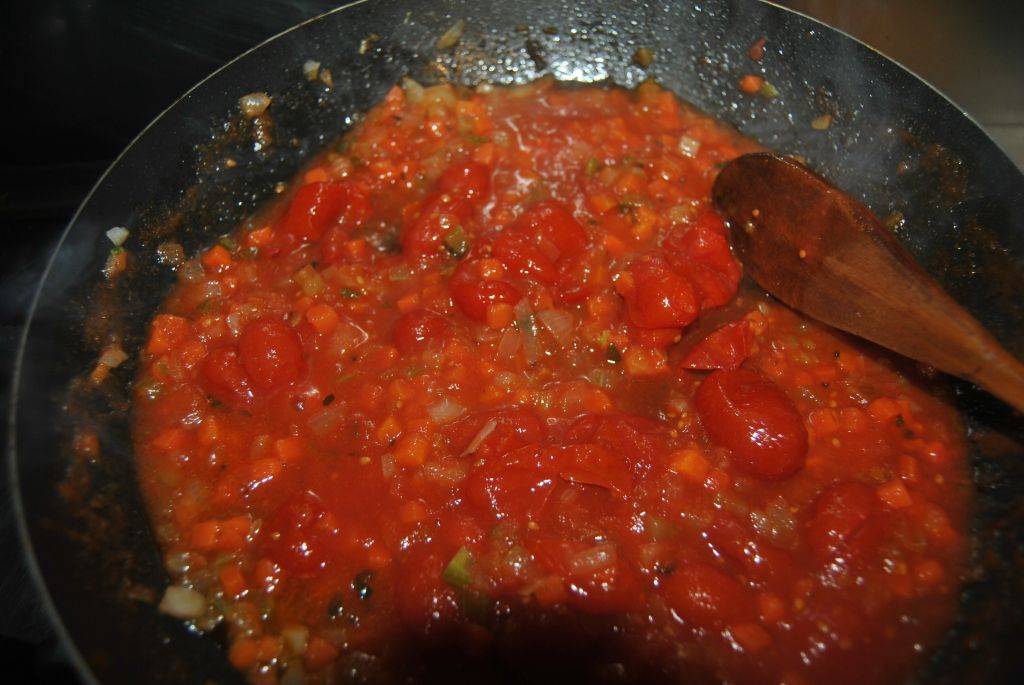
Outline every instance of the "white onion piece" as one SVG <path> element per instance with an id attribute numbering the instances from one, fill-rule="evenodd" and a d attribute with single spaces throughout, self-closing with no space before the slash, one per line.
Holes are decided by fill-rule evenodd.
<path id="1" fill-rule="evenodd" d="M 496 428 L 496 421 L 493 418 L 486 423 L 484 425 L 471 441 L 464 452 L 462 456 L 466 456 L 475 453 L 487 438 Z"/>
<path id="2" fill-rule="evenodd" d="M 510 360 L 514 358 L 522 346 L 522 332 L 510 327 L 504 331 L 499 341 L 497 349 L 497 358 L 504 360 Z"/>
<path id="3" fill-rule="evenodd" d="M 309 631 L 307 627 L 298 625 L 291 625 L 284 628 L 281 633 L 282 638 L 289 647 L 293 653 L 300 655 L 305 653 L 308 645 Z"/>
<path id="4" fill-rule="evenodd" d="M 572 573 L 587 574 L 592 574 L 616 564 L 617 556 L 614 545 L 608 544 L 602 544 L 582 551 L 573 556 L 570 561 L 570 569 Z"/>
<path id="5" fill-rule="evenodd" d="M 128 358 L 128 355 L 119 344 L 115 343 L 105 348 L 99 357 L 98 364 L 111 368 L 116 368 Z"/>
<path id="6" fill-rule="evenodd" d="M 462 415 L 466 411 L 465 407 L 448 398 L 442 400 L 427 407 L 427 412 L 433 422 L 438 425 L 442 425 L 448 423 Z"/>
<path id="7" fill-rule="evenodd" d="M 107 231 L 106 234 L 108 238 L 115 246 L 122 246 L 129 236 L 129 231 L 123 227 L 115 226 Z"/>
<path id="8" fill-rule="evenodd" d="M 264 92 L 254 92 L 242 96 L 239 100 L 239 104 L 243 114 L 247 118 L 252 119 L 261 115 L 266 111 L 271 102 L 271 98 Z"/>
<path id="9" fill-rule="evenodd" d="M 197 591 L 186 587 L 172 585 L 167 588 L 158 607 L 159 611 L 180 619 L 192 619 L 200 617 L 205 613 L 207 606 L 205 597 Z"/>
<path id="10" fill-rule="evenodd" d="M 312 60 L 307 60 L 303 65 L 303 73 L 305 78 L 310 81 L 313 81 L 317 79 L 319 72 L 321 66 L 319 62 Z"/>
<path id="11" fill-rule="evenodd" d="M 680 154 L 687 157 L 695 157 L 699 151 L 701 145 L 700 141 L 689 136 L 684 135 L 680 137 L 677 148 Z"/>
<path id="12" fill-rule="evenodd" d="M 381 465 L 382 473 L 385 478 L 389 478 L 393 477 L 396 471 L 395 459 L 393 455 L 389 453 L 386 453 L 381 456 Z"/>
<path id="13" fill-rule="evenodd" d="M 551 309 L 538 312 L 537 317 L 544 326 L 548 329 L 559 344 L 563 347 L 567 347 L 571 341 L 574 324 L 574 320 L 572 314 L 566 311 L 562 310 Z"/>
<path id="14" fill-rule="evenodd" d="M 184 263 L 179 270 L 179 275 L 182 280 L 189 283 L 196 283 L 205 279 L 205 272 L 201 264 L 197 259 L 193 259 Z"/>

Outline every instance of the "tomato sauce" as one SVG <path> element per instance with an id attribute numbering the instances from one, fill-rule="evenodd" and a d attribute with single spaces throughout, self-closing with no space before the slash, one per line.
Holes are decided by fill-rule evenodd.
<path id="1" fill-rule="evenodd" d="M 557 87 L 548 80 L 510 89 L 423 87 L 408 81 L 392 90 L 334 150 L 317 160 L 274 207 L 180 268 L 180 281 L 153 322 L 136 389 L 134 431 L 141 482 L 174 585 L 161 606 L 203 631 L 225 624 L 230 661 L 254 683 L 419 679 L 429 654 L 447 654 L 448 664 L 496 661 L 529 671 L 530 661 L 552 653 L 564 672 L 585 680 L 808 683 L 892 682 L 906 676 L 940 639 L 954 615 L 966 556 L 970 487 L 962 427 L 954 412 L 897 363 L 740 286 L 741 268 L 729 249 L 727 228 L 708 200 L 720 164 L 756 147 L 649 82 L 636 90 Z"/>

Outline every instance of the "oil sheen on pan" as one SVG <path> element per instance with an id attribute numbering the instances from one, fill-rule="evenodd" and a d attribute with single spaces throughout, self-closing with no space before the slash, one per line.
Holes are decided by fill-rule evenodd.
<path id="1" fill-rule="evenodd" d="M 744 286 L 724 223 L 709 204 L 709 188 L 721 163 L 757 147 L 649 82 L 636 89 L 558 86 L 548 79 L 513 88 L 424 87 L 407 80 L 388 94 L 334 150 L 317 159 L 270 209 L 178 268 L 179 282 L 154 319 L 135 390 L 134 436 L 142 486 L 172 580 L 160 608 L 205 632 L 223 627 L 230 661 L 254 683 L 391 682 L 493 662 L 532 676 L 559 673 L 608 682 L 860 683 L 897 681 L 912 671 L 950 625 L 966 560 L 970 486 L 961 420 L 912 368 L 812 322 Z"/>

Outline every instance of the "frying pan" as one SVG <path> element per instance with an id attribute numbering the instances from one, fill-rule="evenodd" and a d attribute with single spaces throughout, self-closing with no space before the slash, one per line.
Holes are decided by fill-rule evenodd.
<path id="1" fill-rule="evenodd" d="M 196 86 L 153 122 L 120 156 L 97 184 L 68 227 L 41 284 L 17 359 L 9 441 L 14 504 L 29 565 L 71 662 L 86 682 L 241 682 L 228 665 L 216 634 L 201 636 L 156 611 L 152 602 L 168 580 L 136 489 L 129 431 L 130 387 L 136 360 L 125 363 L 99 388 L 83 380 L 111 335 L 132 351 L 142 343 L 146 321 L 173 283 L 171 271 L 156 264 L 155 247 L 172 236 L 190 251 L 230 229 L 274 195 L 274 187 L 337 137 L 404 75 L 430 81 L 518 83 L 549 73 L 558 79 L 634 86 L 649 75 L 702 109 L 770 147 L 806 157 L 813 167 L 887 217 L 921 263 L 1020 357 L 1024 348 L 1024 176 L 967 115 L 915 76 L 851 38 L 794 12 L 752 0 L 655 1 L 479 0 L 359 2 L 299 25 L 236 59 Z M 968 422 L 978 501 L 973 524 L 974 556 L 956 625 L 916 678 L 922 682 L 1009 682 L 1020 670 L 1024 547 L 1024 437 L 1019 416 L 964 384 L 953 385 L 954 395 Z M 255 149 L 251 124 L 238 116 L 238 97 L 257 90 L 272 94 L 272 144 Z M 129 270 L 111 287 L 99 275 L 110 246 L 103 232 L 114 225 L 131 227 Z M 772 100 L 742 96 L 734 84 L 741 74 L 761 70 L 781 95 Z M 94 428 L 102 439 L 99 457 L 78 454 L 70 447 L 75 428 Z M 302 64 L 314 58 L 332 71 L 333 88 L 303 79 Z M 436 40 L 460 18 L 467 22 L 458 45 L 439 51 Z M 768 51 L 760 67 L 747 59 L 748 46 L 764 35 Z M 631 59 L 638 47 L 651 48 L 656 60 L 645 70 Z M 808 123 L 825 112 L 835 121 L 827 131 L 813 131 Z"/>

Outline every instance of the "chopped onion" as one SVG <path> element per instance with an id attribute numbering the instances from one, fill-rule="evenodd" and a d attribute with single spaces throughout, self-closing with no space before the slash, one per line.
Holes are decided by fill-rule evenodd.
<path id="1" fill-rule="evenodd" d="M 492 418 L 481 428 L 468 445 L 462 456 L 466 456 L 475 453 L 487 438 L 496 428 L 496 421 Z"/>
<path id="2" fill-rule="evenodd" d="M 574 322 L 572 314 L 563 310 L 550 309 L 541 311 L 537 313 L 537 317 L 541 322 L 552 334 L 555 339 L 563 348 L 570 344 Z"/>
<path id="3" fill-rule="evenodd" d="M 313 81 L 317 79 L 321 65 L 318 61 L 308 60 L 303 65 L 302 69 L 305 78 L 310 81 Z"/>
<path id="4" fill-rule="evenodd" d="M 196 283 L 205 279 L 205 272 L 202 265 L 198 259 L 193 259 L 184 263 L 179 270 L 179 276 L 181 280 L 190 283 Z"/>
<path id="5" fill-rule="evenodd" d="M 381 465 L 382 473 L 385 478 L 389 478 L 393 477 L 396 471 L 395 459 L 393 455 L 389 453 L 386 453 L 381 456 Z"/>
<path id="6" fill-rule="evenodd" d="M 116 368 L 128 358 L 128 355 L 119 344 L 115 343 L 105 348 L 99 357 L 98 364 L 111 368 Z"/>
<path id="7" fill-rule="evenodd" d="M 295 273 L 292 278 L 300 287 L 307 296 L 314 296 L 320 293 L 325 289 L 326 285 L 319 272 L 311 265 L 307 264 Z"/>
<path id="8" fill-rule="evenodd" d="M 422 101 L 425 90 L 423 86 L 413 79 L 408 77 L 404 77 L 401 83 L 401 86 L 409 103 L 417 103 Z"/>
<path id="9" fill-rule="evenodd" d="M 159 611 L 180 619 L 194 619 L 200 617 L 206 612 L 207 604 L 205 597 L 197 591 L 186 587 L 172 585 L 167 588 L 158 607 Z"/>
<path id="10" fill-rule="evenodd" d="M 427 407 L 427 412 L 431 419 L 435 424 L 442 425 L 448 423 L 462 415 L 466 411 L 465 407 L 448 398 L 442 400 Z"/>
<path id="11" fill-rule="evenodd" d="M 337 428 L 345 417 L 347 409 L 344 401 L 336 401 L 330 406 L 325 408 L 313 416 L 308 421 L 308 425 L 311 431 L 320 438 Z"/>
<path id="12" fill-rule="evenodd" d="M 249 304 L 245 304 L 239 306 L 231 311 L 225 318 L 228 327 L 234 337 L 238 337 L 241 333 L 242 329 L 245 325 L 258 311 L 255 305 Z"/>
<path id="13" fill-rule="evenodd" d="M 592 574 L 614 565 L 617 560 L 615 545 L 610 544 L 602 544 L 579 552 L 570 559 L 570 569 L 572 573 L 587 574 Z"/>
<path id="14" fill-rule="evenodd" d="M 497 358 L 504 360 L 510 360 L 514 358 L 522 346 L 522 334 L 519 330 L 510 327 L 504 330 L 497 347 Z"/>
<path id="15" fill-rule="evenodd" d="M 281 635 L 284 641 L 293 653 L 299 655 L 304 654 L 308 646 L 309 630 L 307 627 L 299 625 L 291 625 L 286 627 L 281 631 Z"/>
<path id="16" fill-rule="evenodd" d="M 156 252 L 159 261 L 163 264 L 176 267 L 185 261 L 185 256 L 184 249 L 179 243 L 169 242 L 164 242 L 157 247 Z"/>
<path id="17" fill-rule="evenodd" d="M 679 140 L 677 149 L 681 155 L 688 157 L 695 157 L 701 146 L 701 141 L 686 135 L 682 135 Z"/>
<path id="18" fill-rule="evenodd" d="M 115 226 L 107 231 L 106 235 L 115 246 L 122 246 L 129 236 L 129 231 L 123 227 Z"/>
<path id="19" fill-rule="evenodd" d="M 460 39 L 465 28 L 465 21 L 460 19 L 453 24 L 438 40 L 436 45 L 439 50 L 446 50 L 457 44 Z"/>
<path id="20" fill-rule="evenodd" d="M 271 102 L 271 98 L 264 92 L 254 92 L 242 96 L 239 100 L 239 104 L 243 114 L 246 118 L 253 119 L 263 114 L 267 109 Z"/>
<path id="21" fill-rule="evenodd" d="M 349 321 L 344 321 L 333 335 L 331 345 L 340 357 L 356 349 L 366 342 L 369 338 L 368 332 L 353 322 Z"/>
<path id="22" fill-rule="evenodd" d="M 423 465 L 423 474 L 426 478 L 445 485 L 452 486 L 457 484 L 464 480 L 468 474 L 465 464 L 448 460 L 447 463 L 443 462 L 428 462 Z"/>

